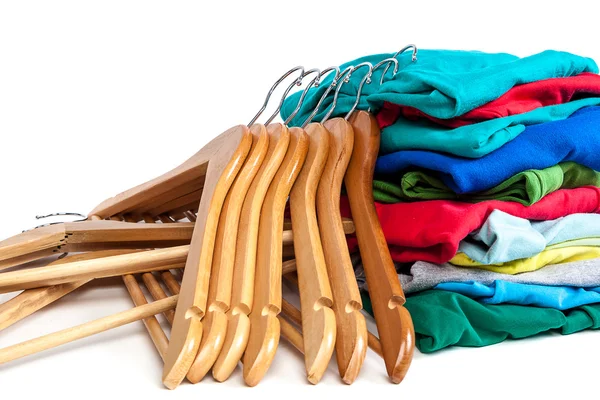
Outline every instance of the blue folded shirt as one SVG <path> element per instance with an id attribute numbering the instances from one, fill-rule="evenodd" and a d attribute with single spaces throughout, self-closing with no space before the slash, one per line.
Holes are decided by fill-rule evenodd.
<path id="1" fill-rule="evenodd" d="M 600 170 L 600 107 L 595 106 L 582 109 L 576 112 L 567 119 L 529 126 L 518 136 L 498 149 L 478 159 L 470 159 L 437 152 L 417 150 L 404 150 L 378 157 L 375 173 L 381 175 L 393 175 L 411 168 L 422 168 L 439 172 L 441 178 L 448 187 L 458 194 L 471 193 L 487 190 L 516 174 L 531 169 L 543 169 L 565 161 L 572 161 L 596 170 Z"/>
<path id="2" fill-rule="evenodd" d="M 592 288 L 581 288 L 562 286 L 549 286 L 526 284 L 497 280 L 490 284 L 484 284 L 477 282 L 451 282 L 438 284 L 435 289 L 459 293 L 485 304 L 508 304 L 527 305 L 564 310 L 600 302 L 600 287 Z"/>

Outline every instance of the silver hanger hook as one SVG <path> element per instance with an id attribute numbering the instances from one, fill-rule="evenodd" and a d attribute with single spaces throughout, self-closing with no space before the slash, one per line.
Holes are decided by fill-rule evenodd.
<path id="1" fill-rule="evenodd" d="M 373 71 L 373 67 L 371 63 L 366 62 L 358 65 L 354 68 L 352 72 L 357 71 L 355 70 L 365 65 L 368 69 L 368 71 L 363 78 L 360 83 L 358 88 L 355 102 L 349 111 L 344 118 L 348 120 L 351 115 L 355 110 L 359 104 L 361 93 L 365 83 L 371 83 L 371 78 Z"/>
<path id="2" fill-rule="evenodd" d="M 333 113 L 337 105 L 337 101 L 341 87 L 344 83 L 348 83 L 350 79 L 352 73 L 355 68 L 354 66 L 349 66 L 342 71 L 332 83 L 328 89 L 324 94 L 317 105 L 317 109 L 324 100 L 327 95 L 334 87 L 336 88 L 330 110 L 328 112 L 321 120 L 321 124 L 324 124 L 330 117 Z"/>
<path id="3" fill-rule="evenodd" d="M 370 73 L 373 74 L 375 70 L 376 70 L 383 65 L 386 64 L 386 71 L 392 63 L 393 65 L 394 63 L 394 68 L 392 78 L 398 73 L 399 65 L 397 59 L 393 58 L 389 58 L 381 61 L 374 66 L 373 67 Z M 384 80 L 385 74 L 385 73 L 381 76 L 380 85 L 382 85 Z M 365 81 L 361 82 L 361 87 L 359 87 L 359 95 L 362 91 L 362 86 L 363 86 L 365 82 L 363 82 Z M 367 111 L 371 113 L 371 109 L 369 106 L 367 110 Z M 357 101 L 356 105 L 357 103 L 358 105 L 358 99 Z M 369 83 L 371 82 L 366 82 Z"/>
<path id="4" fill-rule="evenodd" d="M 417 59 L 417 56 L 418 50 L 415 44 L 409 44 L 401 49 L 391 57 L 394 58 L 394 59 L 407 50 L 412 48 L 413 49 L 411 61 L 416 63 Z M 389 64 L 384 70 L 382 75 L 381 84 L 383 83 L 383 79 L 389 68 Z"/>
<path id="5" fill-rule="evenodd" d="M 293 73 L 297 71 L 301 71 L 300 77 L 296 79 L 284 96 L 284 98 L 294 85 L 300 86 L 302 81 L 302 77 L 304 74 L 304 66 L 298 66 L 291 69 L 279 78 L 271 88 L 268 93 L 264 103 L 262 107 L 254 117 L 248 124 L 247 126 L 253 125 L 260 116 L 265 110 L 269 102 L 271 96 L 276 88 L 289 76 Z"/>
<path id="6" fill-rule="evenodd" d="M 302 79 L 312 73 L 317 73 L 317 76 L 307 84 L 306 88 L 303 90 L 296 107 L 294 110 L 283 123 L 284 125 L 288 125 L 292 119 L 296 116 L 300 109 L 310 88 L 314 85 L 315 87 L 319 86 L 322 73 L 319 69 L 314 68 L 307 71 L 303 74 Z M 282 100 L 282 105 L 285 98 L 285 96 Z"/>
<path id="7" fill-rule="evenodd" d="M 272 115 L 268 119 L 265 123 L 266 126 L 271 123 L 279 113 L 289 93 L 294 86 L 301 86 L 303 79 L 308 75 L 315 72 L 320 71 L 317 69 L 311 69 L 311 70 L 304 72 L 304 69 L 302 73 L 298 78 L 297 81 L 294 82 L 287 87 L 282 96 L 278 106 Z"/>
<path id="8" fill-rule="evenodd" d="M 87 216 L 79 213 L 69 212 L 56 212 L 58 213 L 53 213 L 45 215 L 39 215 L 35 216 L 36 220 L 60 216 L 73 216 L 80 217 L 80 219 L 74 220 L 68 222 L 79 222 L 87 220 Z M 59 224 L 66 222 L 64 221 L 60 221 L 58 222 L 54 222 L 37 226 L 28 230 L 24 230 L 21 232 L 25 232 L 47 226 Z"/>
<path id="9" fill-rule="evenodd" d="M 335 71 L 335 74 L 333 78 L 332 83 L 328 86 L 323 95 L 320 99 L 312 113 L 308 116 L 304 123 L 301 126 L 301 128 L 305 128 L 312 120 L 317 113 L 321 105 L 325 98 L 331 90 L 335 87 L 340 76 L 340 70 L 338 66 L 332 66 L 325 69 L 320 73 L 319 78 L 322 78 L 326 74 L 332 71 Z"/>

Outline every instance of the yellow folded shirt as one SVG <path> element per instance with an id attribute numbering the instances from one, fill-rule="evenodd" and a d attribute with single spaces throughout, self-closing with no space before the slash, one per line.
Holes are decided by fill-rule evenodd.
<path id="1" fill-rule="evenodd" d="M 535 256 L 529 258 L 516 260 L 504 263 L 485 265 L 470 259 L 465 253 L 458 253 L 449 262 L 457 266 L 468 267 L 472 267 L 500 273 L 508 274 L 512 275 L 521 273 L 534 271 L 549 265 L 585 260 L 596 258 L 600 258 L 600 247 L 581 246 L 567 247 L 550 247 Z"/>

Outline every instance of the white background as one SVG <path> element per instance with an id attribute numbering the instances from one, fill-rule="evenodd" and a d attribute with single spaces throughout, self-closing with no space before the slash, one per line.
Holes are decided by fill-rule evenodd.
<path id="1" fill-rule="evenodd" d="M 551 48 L 600 59 L 595 1 L 525 1 L 479 2 L 451 1 L 339 1 L 265 2 L 189 1 L 165 2 L 145 1 L 0 1 L 0 238 L 5 238 L 37 224 L 34 215 L 66 210 L 87 213 L 101 200 L 171 169 L 228 127 L 249 121 L 259 108 L 269 87 L 284 72 L 297 64 L 323 68 L 369 54 L 394 51 L 411 42 L 422 48 L 474 49 L 490 52 L 504 51 L 523 56 Z M 184 384 L 174 392 L 165 391 L 160 382 L 161 362 L 140 322 L 0 367 L 0 399 L 46 396 L 63 398 L 133 395 L 140 399 L 239 396 L 246 398 L 292 397 L 339 398 L 526 398 L 597 397 L 597 362 L 600 351 L 600 335 L 592 331 L 566 337 L 554 334 L 477 349 L 453 349 L 426 356 L 417 352 L 408 376 L 399 387 L 388 383 L 382 361 L 370 350 L 359 380 L 350 387 L 341 384 L 333 360 L 322 382 L 314 388 L 305 381 L 302 358 L 283 341 L 268 375 L 257 388 L 245 388 L 239 371 L 226 383 L 216 384 L 209 375 L 199 386 Z M 1 347 L 132 307 L 131 302 L 118 280 L 75 293 L 0 334 Z"/>

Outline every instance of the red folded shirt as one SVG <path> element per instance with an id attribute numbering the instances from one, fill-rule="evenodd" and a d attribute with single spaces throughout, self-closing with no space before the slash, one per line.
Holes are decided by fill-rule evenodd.
<path id="1" fill-rule="evenodd" d="M 551 220 L 575 213 L 600 213 L 600 188 L 588 186 L 574 189 L 559 190 L 548 195 L 532 206 L 524 206 L 519 203 L 493 200 L 473 204 L 446 200 L 436 200 L 407 203 L 385 204 L 375 203 L 380 222 L 393 259 L 399 262 L 413 262 L 419 260 L 441 263 L 449 261 L 457 253 L 459 242 L 470 233 L 480 228 L 493 210 L 498 209 L 515 216 L 533 220 Z M 346 196 L 341 201 L 342 216 L 350 218 L 350 209 Z M 351 251 L 357 250 L 357 242 L 355 236 L 349 235 L 348 242 Z"/>
<path id="2" fill-rule="evenodd" d="M 543 80 L 516 86 L 511 89 L 499 98 L 456 118 L 443 120 L 432 117 L 415 108 L 397 105 L 386 101 L 376 117 L 382 129 L 393 124 L 401 116 L 413 120 L 425 118 L 441 125 L 453 128 L 476 123 L 491 119 L 504 117 L 528 112 L 537 108 L 565 103 L 582 98 L 600 95 L 600 75 L 589 73 L 584 73 L 576 76 Z"/>

